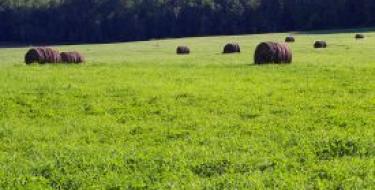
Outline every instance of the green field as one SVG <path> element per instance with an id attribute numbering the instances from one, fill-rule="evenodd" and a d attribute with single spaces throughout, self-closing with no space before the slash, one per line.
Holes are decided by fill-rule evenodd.
<path id="1" fill-rule="evenodd" d="M 97 45 L 57 46 L 58 50 L 78 50 L 86 56 L 87 63 L 83 65 L 25 65 L 23 61 L 27 48 L 1 48 L 0 54 L 0 189 L 287 189 L 375 189 L 375 33 L 368 32 L 366 40 L 354 40 L 354 33 L 309 34 L 295 33 L 297 42 L 290 45 L 293 51 L 293 65 L 269 65 L 257 66 L 253 64 L 253 51 L 260 41 L 282 41 L 287 34 L 273 34 L 191 38 Z M 222 47 L 228 42 L 239 42 L 242 54 L 221 55 Z M 182 44 L 190 46 L 192 53 L 187 56 L 175 56 L 175 47 Z M 328 41 L 328 49 L 313 49 L 313 42 L 319 39 Z"/>

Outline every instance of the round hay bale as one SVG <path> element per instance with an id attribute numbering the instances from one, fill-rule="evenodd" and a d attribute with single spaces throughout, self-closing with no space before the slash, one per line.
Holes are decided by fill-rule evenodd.
<path id="1" fill-rule="evenodd" d="M 33 48 L 29 49 L 25 56 L 25 62 L 26 64 L 37 63 L 41 64 L 50 63 L 59 63 L 61 60 L 60 53 L 56 50 L 50 48 L 44 47 L 35 47 L 37 48 Z"/>
<path id="2" fill-rule="evenodd" d="M 285 38 L 285 42 L 290 43 L 291 43 L 295 42 L 295 38 L 291 36 L 289 36 Z"/>
<path id="3" fill-rule="evenodd" d="M 327 47 L 327 43 L 324 41 L 315 41 L 314 46 L 314 48 L 326 48 Z"/>
<path id="4" fill-rule="evenodd" d="M 76 64 L 80 63 L 84 63 L 85 61 L 84 56 L 82 55 L 78 52 L 63 52 L 60 54 L 62 62 L 65 63 L 76 63 Z"/>
<path id="5" fill-rule="evenodd" d="M 44 54 L 41 50 L 40 48 L 32 48 L 30 49 L 29 49 L 25 56 L 25 63 L 27 64 L 36 63 L 40 63 L 44 62 L 45 58 L 44 59 Z"/>
<path id="6" fill-rule="evenodd" d="M 240 48 L 239 44 L 235 43 L 229 43 L 225 45 L 224 48 L 223 53 L 240 53 Z"/>
<path id="7" fill-rule="evenodd" d="M 357 39 L 364 39 L 366 37 L 362 34 L 356 34 L 355 37 Z"/>
<path id="8" fill-rule="evenodd" d="M 178 46 L 176 50 L 176 53 L 180 55 L 186 54 L 190 54 L 190 49 L 186 46 Z"/>
<path id="9" fill-rule="evenodd" d="M 259 64 L 276 63 L 274 64 L 291 63 L 292 61 L 292 52 L 289 47 L 286 43 L 268 42 L 261 42 L 256 48 L 254 56 L 254 62 L 255 64 Z"/>
<path id="10" fill-rule="evenodd" d="M 46 60 L 47 62 L 45 63 L 57 63 L 61 62 L 61 60 L 60 53 L 56 50 L 49 48 L 43 48 L 45 55 Z"/>

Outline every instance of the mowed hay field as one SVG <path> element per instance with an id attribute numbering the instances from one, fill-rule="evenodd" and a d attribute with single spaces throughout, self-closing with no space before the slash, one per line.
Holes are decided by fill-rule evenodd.
<path id="1" fill-rule="evenodd" d="M 253 65 L 253 55 L 256 45 L 262 41 L 283 41 L 288 34 L 274 34 L 192 38 L 98 45 L 61 46 L 53 47 L 61 51 L 79 51 L 86 57 L 86 63 L 82 65 L 35 65 L 27 66 L 24 62 L 24 56 L 28 48 L 1 48 L 0 54 L 0 189 L 375 189 L 375 33 L 369 32 L 364 40 L 354 40 L 354 33 L 320 34 L 295 34 L 296 42 L 289 45 L 293 52 L 293 63 L 289 65 Z M 224 44 L 236 41 L 241 47 L 241 54 L 222 54 Z M 191 51 L 190 55 L 176 55 L 176 47 L 180 45 L 187 45 Z M 328 44 L 328 49 L 313 49 L 314 40 L 325 40 Z"/>

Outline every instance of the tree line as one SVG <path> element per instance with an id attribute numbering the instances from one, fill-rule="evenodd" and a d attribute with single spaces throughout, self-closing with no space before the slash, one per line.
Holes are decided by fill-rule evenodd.
<path id="1" fill-rule="evenodd" d="M 213 35 L 221 35 L 285 31 L 292 30 L 307 30 L 375 26 L 375 0 L 369 0 L 0 0 L 0 41 L 8 41 L 28 43 L 39 42 L 45 42 L 56 43 L 60 42 L 69 43 L 96 42 L 126 41 L 141 40 L 156 38 Z"/>

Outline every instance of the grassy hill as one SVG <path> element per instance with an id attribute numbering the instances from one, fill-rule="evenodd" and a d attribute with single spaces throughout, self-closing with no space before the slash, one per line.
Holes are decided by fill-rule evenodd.
<path id="1" fill-rule="evenodd" d="M 67 46 L 54 47 L 60 50 L 78 50 L 86 56 L 86 65 L 38 65 L 26 66 L 22 60 L 28 48 L 1 48 L 0 54 L 0 189 L 374 189 L 375 182 L 375 33 L 366 33 L 366 40 L 355 40 L 353 33 L 325 34 L 296 34 L 296 43 L 290 45 L 294 55 L 293 65 L 253 65 L 253 51 L 260 41 L 282 41 L 287 34 L 275 34 L 190 38 L 114 44 Z M 243 53 L 232 55 L 220 54 L 226 42 L 239 42 Z M 187 56 L 175 56 L 175 47 L 182 44 L 191 47 L 192 54 Z M 313 49 L 313 42 L 319 39 L 328 41 L 328 49 Z"/>

